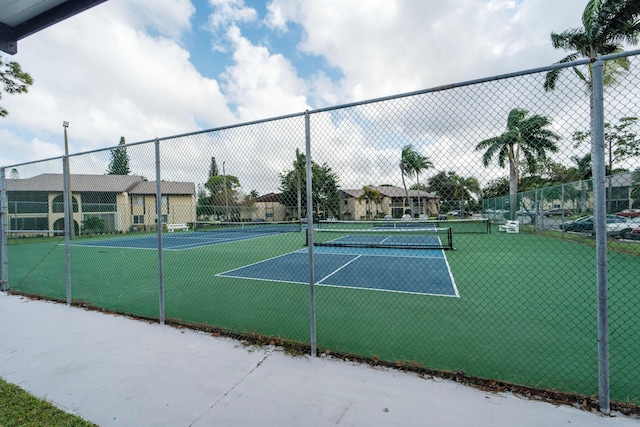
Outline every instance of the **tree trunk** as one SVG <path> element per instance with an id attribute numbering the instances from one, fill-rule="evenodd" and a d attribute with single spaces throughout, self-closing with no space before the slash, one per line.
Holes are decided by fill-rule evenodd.
<path id="1" fill-rule="evenodd" d="M 421 201 L 420 187 L 419 180 L 419 174 L 420 173 L 416 172 L 416 176 L 418 192 L 418 214 L 419 216 L 423 214 L 422 210 Z"/>
<path id="2" fill-rule="evenodd" d="M 408 201 L 410 209 L 411 213 L 412 211 L 412 200 L 409 196 L 408 190 L 406 186 L 404 169 L 401 164 L 401 173 L 402 181 L 405 192 L 406 197 L 405 206 Z M 403 207 L 403 215 L 405 214 L 405 210 Z"/>
<path id="3" fill-rule="evenodd" d="M 510 190 L 509 195 L 510 193 L 510 219 L 515 221 L 516 217 L 517 198 L 518 186 L 518 180 L 517 171 L 516 167 L 513 162 L 510 162 L 510 184 L 509 186 Z"/>

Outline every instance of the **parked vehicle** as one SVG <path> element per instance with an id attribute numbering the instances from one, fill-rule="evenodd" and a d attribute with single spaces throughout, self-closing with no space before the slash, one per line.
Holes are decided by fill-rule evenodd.
<path id="1" fill-rule="evenodd" d="M 632 218 L 640 217 L 640 209 L 625 209 L 621 211 L 616 213 L 616 215 Z"/>
<path id="2" fill-rule="evenodd" d="M 606 226 L 607 230 L 607 235 L 611 237 L 622 237 L 623 234 L 629 232 L 635 228 L 640 227 L 640 217 L 635 217 L 628 220 L 624 222 L 608 223 Z"/>
<path id="3" fill-rule="evenodd" d="M 640 226 L 629 230 L 625 230 L 621 235 L 622 238 L 632 240 L 640 240 Z"/>
<path id="4" fill-rule="evenodd" d="M 459 210 L 455 210 L 447 213 L 447 215 L 448 215 L 460 218 L 467 218 L 472 216 L 472 214 L 471 213 L 466 211 L 462 212 Z"/>
<path id="5" fill-rule="evenodd" d="M 559 226 L 563 231 L 583 232 L 593 232 L 594 222 L 594 216 L 585 216 L 572 221 L 565 222 Z M 606 215 L 606 224 L 620 223 L 628 222 L 627 218 L 615 215 Z"/>
<path id="6" fill-rule="evenodd" d="M 567 217 L 572 215 L 573 214 L 571 210 L 566 209 L 554 208 L 556 209 L 552 209 L 544 211 L 543 214 L 545 217 L 558 216 L 563 216 Z"/>

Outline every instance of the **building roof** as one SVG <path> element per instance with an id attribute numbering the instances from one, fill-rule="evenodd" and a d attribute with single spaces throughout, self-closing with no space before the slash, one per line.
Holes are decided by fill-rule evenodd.
<path id="1" fill-rule="evenodd" d="M 195 194 L 195 184 L 191 182 L 183 182 L 161 181 L 161 193 L 168 195 L 191 195 Z M 156 182 L 143 181 L 135 185 L 129 192 L 129 194 L 148 194 L 152 195 L 156 194 Z"/>
<path id="2" fill-rule="evenodd" d="M 258 202 L 279 202 L 280 198 L 280 194 L 272 193 L 268 193 L 266 194 L 258 197 L 253 201 Z"/>
<path id="3" fill-rule="evenodd" d="M 18 40 L 22 39 L 45 28 L 92 7 L 107 0 L 0 0 L 0 50 L 10 54 L 17 53 Z"/>
<path id="4" fill-rule="evenodd" d="M 142 177 L 133 175 L 94 175 L 72 174 L 70 178 L 72 192 L 108 192 L 138 194 L 155 194 L 156 182 L 145 181 Z M 6 191 L 26 191 L 63 192 L 63 174 L 47 173 L 24 179 L 5 179 Z M 161 194 L 186 195 L 195 195 L 195 184 L 191 182 L 166 182 L 162 181 L 161 186 Z"/>
<path id="5" fill-rule="evenodd" d="M 393 186 L 367 186 L 370 188 L 376 190 L 381 193 L 383 197 L 398 198 L 402 198 L 406 197 L 406 194 L 404 188 Z M 408 190 L 409 197 L 434 198 L 439 198 L 435 194 L 424 191 L 412 190 Z M 341 191 L 347 195 L 347 197 L 352 197 L 356 198 L 360 197 L 364 193 L 363 189 L 342 189 Z"/>
<path id="6" fill-rule="evenodd" d="M 628 187 L 633 185 L 633 176 L 634 172 L 625 172 L 611 176 L 612 187 Z"/>

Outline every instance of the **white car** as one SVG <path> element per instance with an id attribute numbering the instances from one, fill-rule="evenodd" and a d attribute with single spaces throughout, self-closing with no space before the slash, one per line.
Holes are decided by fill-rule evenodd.
<path id="1" fill-rule="evenodd" d="M 621 233 L 627 230 L 630 230 L 634 228 L 640 227 L 640 217 L 636 217 L 625 222 L 613 223 L 607 223 L 606 226 L 607 231 L 607 235 L 611 237 L 620 237 Z"/>

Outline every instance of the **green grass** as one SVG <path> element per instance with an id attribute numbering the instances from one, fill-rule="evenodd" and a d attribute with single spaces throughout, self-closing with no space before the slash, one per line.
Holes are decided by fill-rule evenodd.
<path id="1" fill-rule="evenodd" d="M 88 422 L 77 416 L 64 412 L 48 402 L 31 395 L 19 387 L 0 379 L 0 426 L 7 427 L 17 426 L 26 427 L 52 426 L 85 427 L 95 426 L 95 424 Z"/>
<path id="2" fill-rule="evenodd" d="M 594 248 L 586 241 L 575 241 L 568 234 L 564 240 L 555 235 L 493 233 L 488 235 L 454 234 L 455 251 L 445 253 L 461 298 L 405 294 L 344 288 L 316 287 L 317 346 L 323 349 L 391 362 L 400 361 L 434 369 L 458 372 L 533 387 L 587 395 L 598 394 L 596 266 Z M 166 318 L 188 324 L 207 325 L 242 334 L 255 333 L 300 342 L 309 342 L 309 289 L 306 285 L 221 277 L 218 273 L 304 248 L 304 233 L 292 233 L 182 251 L 164 252 L 165 300 Z M 157 252 L 148 250 L 84 247 L 71 247 L 73 301 L 138 316 L 157 319 L 159 313 Z M 640 404 L 640 390 L 635 379 L 640 378 L 640 335 L 634 332 L 640 328 L 640 286 L 640 258 L 632 253 L 638 245 L 630 243 L 609 252 L 610 355 L 612 400 Z M 9 246 L 11 289 L 64 301 L 65 297 L 64 247 L 52 241 Z"/>

